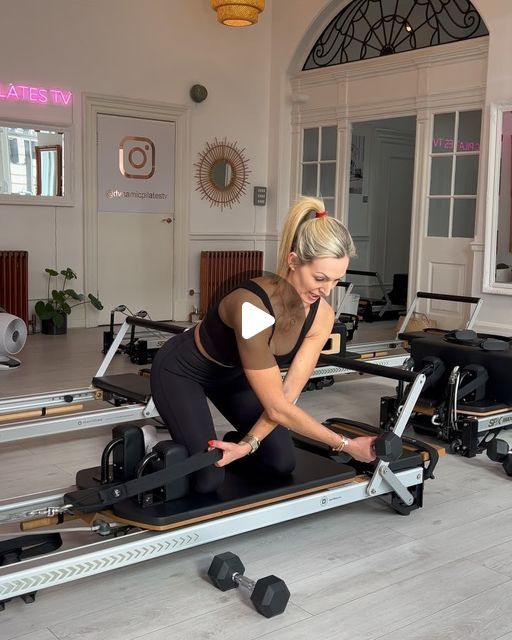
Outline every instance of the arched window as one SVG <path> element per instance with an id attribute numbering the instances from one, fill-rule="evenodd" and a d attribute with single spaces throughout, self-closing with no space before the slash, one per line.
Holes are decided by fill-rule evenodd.
<path id="1" fill-rule="evenodd" d="M 331 66 L 434 46 L 451 42 L 486 36 L 488 32 L 478 12 L 469 0 L 353 0 L 329 23 L 314 45 L 303 67 L 306 70 Z"/>

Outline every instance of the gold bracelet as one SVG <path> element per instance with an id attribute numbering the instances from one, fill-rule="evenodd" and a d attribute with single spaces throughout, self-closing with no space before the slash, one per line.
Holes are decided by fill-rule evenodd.
<path id="1" fill-rule="evenodd" d="M 255 436 L 251 434 L 248 434 L 241 438 L 240 443 L 244 442 L 250 445 L 251 450 L 248 455 L 252 454 L 259 448 L 261 440 Z"/>
<path id="2" fill-rule="evenodd" d="M 340 433 L 341 440 L 340 444 L 336 447 L 332 447 L 332 451 L 336 452 L 337 453 L 341 453 L 349 443 L 349 439 L 343 435 L 341 434 Z"/>

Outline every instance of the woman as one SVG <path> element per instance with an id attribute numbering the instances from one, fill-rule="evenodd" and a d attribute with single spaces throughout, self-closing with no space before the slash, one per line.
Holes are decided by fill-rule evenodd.
<path id="1" fill-rule="evenodd" d="M 215 465 L 194 474 L 193 484 L 196 491 L 203 493 L 215 490 L 224 481 L 224 465 L 254 453 L 264 465 L 279 473 L 290 473 L 295 468 L 295 455 L 290 430 L 327 444 L 335 451 L 345 451 L 357 460 L 368 462 L 375 458 L 373 437 L 347 438 L 329 429 L 294 404 L 315 367 L 320 353 L 330 335 L 334 320 L 334 311 L 325 299 L 343 276 L 355 251 L 350 234 L 339 221 L 327 215 L 320 200 L 306 197 L 300 199 L 288 212 L 280 243 L 277 275 L 248 280 L 227 294 L 194 329 L 172 338 L 159 351 L 152 366 L 151 386 L 154 402 L 174 441 L 185 445 L 191 455 L 214 447 L 223 450 L 222 459 Z M 275 324 L 247 340 L 242 334 L 242 305 L 247 302 L 275 318 Z M 207 397 L 239 433 L 229 433 L 224 441 L 218 440 L 207 402 Z M 282 380 L 280 369 L 288 367 L 286 377 Z"/>

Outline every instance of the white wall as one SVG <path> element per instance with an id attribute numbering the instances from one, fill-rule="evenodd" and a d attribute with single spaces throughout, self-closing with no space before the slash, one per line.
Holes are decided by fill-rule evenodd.
<path id="1" fill-rule="evenodd" d="M 231 29 L 220 25 L 207 0 L 182 2 L 166 0 L 44 0 L 7 0 L 3 3 L 4 27 L 0 44 L 0 56 L 3 61 L 0 84 L 17 83 L 48 87 L 60 87 L 74 92 L 72 107 L 51 107 L 0 102 L 0 120 L 18 119 L 72 126 L 73 156 L 72 171 L 74 207 L 0 205 L 0 249 L 25 249 L 29 251 L 29 296 L 34 301 L 44 294 L 45 282 L 42 272 L 45 266 L 73 266 L 81 276 L 76 289 L 83 289 L 82 143 L 81 94 L 89 93 L 136 98 L 152 101 L 189 106 L 191 111 L 191 158 L 194 163 L 206 142 L 218 138 L 237 142 L 249 160 L 250 184 L 239 205 L 221 212 L 199 196 L 193 180 L 190 186 L 190 225 L 192 248 L 195 253 L 207 239 L 226 248 L 246 248 L 257 231 L 260 245 L 266 242 L 266 208 L 252 206 L 252 185 L 266 185 L 268 173 L 269 86 L 271 19 L 271 7 L 267 7 L 257 26 L 245 29 Z M 205 102 L 196 105 L 189 97 L 189 88 L 196 83 L 204 84 L 210 94 Z M 197 289 L 198 278 L 191 263 L 190 286 Z M 71 325 L 83 324 L 83 317 L 75 311 L 71 317 Z"/>

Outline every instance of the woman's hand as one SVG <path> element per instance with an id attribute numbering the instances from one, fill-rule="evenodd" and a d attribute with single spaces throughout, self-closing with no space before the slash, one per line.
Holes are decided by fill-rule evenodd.
<path id="1" fill-rule="evenodd" d="M 343 450 L 356 460 L 363 462 L 370 462 L 376 459 L 375 448 L 374 444 L 377 437 L 374 436 L 366 436 L 362 437 L 357 437 L 349 440 L 349 442 Z"/>
<path id="2" fill-rule="evenodd" d="M 250 445 L 244 442 L 240 443 L 235 443 L 219 440 L 212 440 L 208 441 L 209 449 L 217 448 L 223 451 L 222 459 L 215 463 L 216 466 L 221 467 L 225 466 L 228 464 L 249 454 L 251 450 Z"/>

